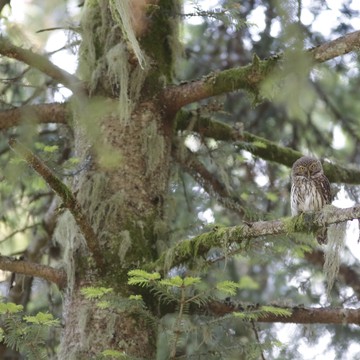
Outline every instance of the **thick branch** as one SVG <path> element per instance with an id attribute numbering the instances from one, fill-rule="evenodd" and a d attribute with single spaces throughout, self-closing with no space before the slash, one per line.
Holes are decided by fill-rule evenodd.
<path id="1" fill-rule="evenodd" d="M 313 58 L 317 63 L 321 63 L 337 57 L 348 53 L 352 51 L 358 51 L 360 47 L 360 31 L 355 31 L 355 32 L 347 34 L 329 42 L 325 43 L 310 50 L 309 51 Z"/>
<path id="2" fill-rule="evenodd" d="M 0 269 L 29 276 L 39 277 L 56 284 L 61 288 L 64 288 L 66 284 L 66 274 L 64 270 L 60 269 L 56 269 L 49 266 L 39 264 L 22 260 L 19 260 L 12 258 L 4 256 L 0 256 Z"/>
<path id="3" fill-rule="evenodd" d="M 258 317 L 256 321 L 261 322 L 273 323 L 276 322 L 286 323 L 309 324 L 355 324 L 360 325 L 360 309 L 327 308 L 312 308 L 294 307 L 292 308 L 285 308 L 293 313 L 289 316 L 280 316 L 269 313 Z M 241 306 L 240 308 L 232 304 L 214 302 L 208 305 L 209 310 L 215 315 L 220 316 L 233 313 L 235 311 L 239 311 L 251 314 L 252 313 L 256 313 L 256 306 L 251 310 L 244 310 Z"/>
<path id="4" fill-rule="evenodd" d="M 232 227 L 222 228 L 215 228 L 210 232 L 204 233 L 191 239 L 187 239 L 178 243 L 172 248 L 163 253 L 157 261 L 149 265 L 145 270 L 160 270 L 172 266 L 176 266 L 191 261 L 195 258 L 201 256 L 206 256 L 209 250 L 213 248 L 221 248 L 225 249 L 232 244 L 237 244 L 245 250 L 252 239 L 270 235 L 286 235 L 297 232 L 308 233 L 314 232 L 320 228 L 331 224 L 343 222 L 349 220 L 360 218 L 360 206 L 357 206 L 345 209 L 339 209 L 332 206 L 326 206 L 323 211 L 303 214 L 290 218 L 282 218 L 277 220 L 253 222 Z"/>
<path id="5" fill-rule="evenodd" d="M 240 89 L 244 89 L 257 94 L 261 83 L 272 70 L 276 67 L 278 62 L 283 57 L 280 55 L 264 60 L 260 60 L 255 56 L 253 63 L 249 65 L 212 73 L 209 75 L 199 80 L 179 85 L 166 88 L 163 94 L 164 103 L 168 110 L 175 112 L 185 105 L 207 98 Z M 307 51 L 307 52 L 315 63 L 320 63 L 359 49 L 360 47 L 360 31 L 356 31 Z"/>
<path id="6" fill-rule="evenodd" d="M 214 138 L 215 140 L 234 141 L 238 148 L 247 150 L 256 156 L 260 157 L 265 160 L 273 161 L 286 166 L 291 167 L 294 162 L 304 154 L 292 149 L 280 146 L 273 142 L 266 139 L 244 131 L 242 132 L 237 131 L 232 127 L 222 122 L 218 121 L 202 116 L 198 116 L 192 112 L 183 110 L 178 113 L 176 120 L 177 130 L 186 130 L 191 123 L 192 130 L 203 136 Z M 338 182 L 350 184 L 360 184 L 360 170 L 347 168 L 340 165 L 324 162 L 323 164 L 324 170 L 330 182 Z"/>
<path id="7" fill-rule="evenodd" d="M 4 130 L 19 125 L 24 117 L 26 116 L 27 119 L 34 119 L 34 123 L 59 123 L 66 124 L 70 122 L 71 116 L 70 105 L 66 103 L 48 103 L 50 104 L 28 105 L 13 109 L 6 110 L 0 111 L 0 130 Z"/>
<path id="8" fill-rule="evenodd" d="M 0 54 L 4 56 L 18 60 L 27 64 L 34 68 L 39 70 L 53 79 L 57 82 L 62 84 L 71 90 L 76 93 L 85 88 L 81 81 L 75 76 L 69 73 L 55 65 L 44 56 L 38 54 L 33 52 L 33 51 L 21 48 L 14 45 L 4 37 L 0 37 Z"/>
<path id="9" fill-rule="evenodd" d="M 84 214 L 80 205 L 68 187 L 58 178 L 50 170 L 39 158 L 23 145 L 14 139 L 10 139 L 9 142 L 10 147 L 26 161 L 47 183 L 56 194 L 61 197 L 64 206 L 71 212 L 85 239 L 90 251 L 92 254 L 96 263 L 100 270 L 103 270 L 103 260 L 95 232 L 87 220 L 85 214 Z"/>

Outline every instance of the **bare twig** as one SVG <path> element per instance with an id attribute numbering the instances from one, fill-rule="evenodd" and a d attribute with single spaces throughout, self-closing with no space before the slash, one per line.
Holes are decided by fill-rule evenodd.
<path id="1" fill-rule="evenodd" d="M 93 229 L 87 220 L 80 205 L 70 190 L 60 179 L 56 177 L 48 167 L 34 154 L 30 150 L 13 138 L 9 140 L 9 146 L 27 162 L 47 183 L 56 194 L 61 197 L 63 204 L 72 214 L 83 235 L 88 246 L 100 271 L 104 270 L 103 267 L 104 264 L 100 249 L 98 244 L 96 235 Z"/>
<path id="2" fill-rule="evenodd" d="M 37 223 L 29 225 L 23 227 L 23 228 L 15 230 L 8 235 L 2 239 L 0 240 L 0 244 L 10 239 L 15 235 L 17 234 L 41 225 L 41 223 Z"/>
<path id="3" fill-rule="evenodd" d="M 52 267 L 35 263 L 4 256 L 0 256 L 0 269 L 29 276 L 39 277 L 56 284 L 61 288 L 65 287 L 67 278 L 64 269 L 56 269 Z"/>
<path id="4" fill-rule="evenodd" d="M 264 356 L 263 349 L 262 351 L 261 344 L 257 328 L 256 329 L 255 321 L 253 320 L 251 321 L 252 329 L 253 331 L 257 342 L 261 351 L 260 356 L 261 356 L 261 360 L 266 360 Z"/>
<path id="5" fill-rule="evenodd" d="M 10 41 L 3 37 L 0 37 L 0 54 L 20 61 L 31 66 L 32 67 L 37 69 L 49 76 L 59 83 L 64 85 L 75 93 L 84 92 L 85 90 L 85 86 L 76 76 L 69 73 L 55 65 L 45 57 L 30 50 L 24 49 L 20 47 L 13 45 Z"/>

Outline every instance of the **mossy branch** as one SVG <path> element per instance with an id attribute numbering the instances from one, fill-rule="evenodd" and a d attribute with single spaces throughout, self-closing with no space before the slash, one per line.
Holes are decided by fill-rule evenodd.
<path id="1" fill-rule="evenodd" d="M 286 147 L 280 146 L 273 142 L 245 131 L 239 131 L 228 125 L 220 121 L 214 120 L 205 116 L 198 116 L 195 112 L 180 110 L 176 118 L 176 124 L 177 130 L 187 130 L 191 124 L 191 130 L 198 133 L 202 136 L 214 138 L 215 140 L 228 141 L 234 141 L 236 146 L 240 149 L 243 149 L 265 160 L 272 161 L 291 167 L 294 162 L 303 155 L 301 152 Z M 360 170 L 347 168 L 338 164 L 324 162 L 323 165 L 325 173 L 331 182 L 335 182 L 351 184 L 360 184 Z"/>
<path id="2" fill-rule="evenodd" d="M 244 66 L 211 73 L 202 79 L 175 86 L 171 86 L 165 89 L 162 97 L 166 108 L 171 112 L 175 112 L 185 105 L 207 98 L 241 89 L 257 94 L 261 83 L 266 77 L 277 65 L 282 58 L 281 54 L 262 61 L 255 55 L 251 64 Z M 338 38 L 306 51 L 314 63 L 321 63 L 353 51 L 357 51 L 360 47 L 360 30 Z"/>
<path id="3" fill-rule="evenodd" d="M 50 187 L 63 201 L 63 206 L 71 212 L 78 226 L 81 231 L 99 269 L 102 271 L 104 263 L 94 230 L 89 223 L 80 205 L 68 187 L 58 178 L 51 171 L 38 157 L 22 144 L 13 138 L 9 140 L 9 146 L 29 164 L 46 182 Z"/>
<path id="4" fill-rule="evenodd" d="M 316 308 L 292 307 L 292 308 L 283 308 L 292 312 L 290 316 L 285 316 L 268 313 L 258 316 L 255 321 L 260 322 L 272 323 L 277 322 L 286 323 L 309 324 L 355 324 L 360 325 L 360 309 L 326 308 Z M 240 305 L 235 305 L 230 303 L 216 302 L 211 302 L 207 307 L 212 314 L 219 316 L 224 316 L 238 311 L 251 314 L 251 312 L 256 313 L 256 309 L 259 305 L 248 306 L 245 308 Z M 284 309 L 279 307 L 279 309 Z"/>
<path id="5" fill-rule="evenodd" d="M 60 288 L 64 288 L 66 284 L 66 279 L 67 279 L 65 271 L 62 269 L 56 269 L 52 267 L 31 262 L 17 259 L 5 256 L 0 256 L 0 269 L 5 271 L 9 271 L 20 274 L 42 278 L 53 283 L 57 284 Z"/>
<path id="6" fill-rule="evenodd" d="M 232 244 L 239 244 L 245 251 L 252 239 L 271 235 L 287 235 L 298 232 L 301 233 L 312 233 L 320 228 L 331 224 L 343 222 L 349 220 L 360 218 L 360 205 L 345 209 L 339 209 L 331 205 L 325 207 L 322 211 L 303 214 L 293 217 L 280 218 L 276 220 L 266 221 L 249 222 L 233 227 L 216 227 L 211 231 L 197 236 L 191 239 L 187 239 L 180 242 L 162 254 L 157 261 L 145 267 L 146 271 L 155 270 L 167 270 L 171 266 L 176 266 L 181 264 L 190 262 L 196 258 L 202 256 L 206 256 L 209 250 L 213 248 L 223 248 Z"/>
<path id="7" fill-rule="evenodd" d="M 47 104 L 28 105 L 12 109 L 0 111 L 0 130 L 4 130 L 16 126 L 20 125 L 23 118 L 28 118 L 34 119 L 34 123 L 49 123 L 68 124 L 70 121 L 72 115 L 69 103 L 49 103 Z"/>
<path id="8" fill-rule="evenodd" d="M 0 37 L 0 54 L 4 56 L 18 60 L 32 67 L 37 69 L 43 73 L 47 75 L 53 79 L 57 82 L 62 84 L 71 90 L 75 93 L 82 92 L 85 90 L 84 84 L 75 76 L 69 73 L 55 65 L 45 57 L 30 50 L 24 49 L 13 44 L 9 40 L 4 37 Z"/>

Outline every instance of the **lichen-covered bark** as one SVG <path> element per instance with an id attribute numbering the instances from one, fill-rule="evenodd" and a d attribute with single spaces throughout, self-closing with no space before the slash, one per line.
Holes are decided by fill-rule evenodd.
<path id="1" fill-rule="evenodd" d="M 64 249 L 69 286 L 65 296 L 65 328 L 62 339 L 60 359 L 89 359 L 108 349 L 116 349 L 134 357 L 153 358 L 155 349 L 155 338 L 154 329 L 149 327 L 140 319 L 134 320 L 128 310 L 118 313 L 99 309 L 80 294 L 81 287 L 85 285 L 112 287 L 120 298 L 128 296 L 127 273 L 129 269 L 142 266 L 146 262 L 156 259 L 156 241 L 162 236 L 163 222 L 163 201 L 168 189 L 172 127 L 171 122 L 158 99 L 158 94 L 166 82 L 170 80 L 172 63 L 170 40 L 176 33 L 176 18 L 170 15 L 177 9 L 178 1 L 140 1 L 136 3 L 122 0 L 90 0 L 85 3 L 82 31 L 83 42 L 80 51 L 81 56 L 79 70 L 80 76 L 90 84 L 90 98 L 74 98 L 74 130 L 75 154 L 85 166 L 70 185 L 96 234 L 104 261 L 103 269 L 98 269 L 72 219 L 65 212 L 55 235 L 59 238 L 67 238 L 67 244 Z M 152 41 L 157 44 L 155 48 L 148 46 Z M 144 24 L 139 24 L 139 19 L 143 19 Z"/>

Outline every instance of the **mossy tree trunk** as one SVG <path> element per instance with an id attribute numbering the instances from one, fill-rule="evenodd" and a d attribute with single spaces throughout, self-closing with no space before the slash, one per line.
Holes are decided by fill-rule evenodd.
<path id="1" fill-rule="evenodd" d="M 176 48 L 178 4 L 177 0 L 145 1 L 105 0 L 90 0 L 85 3 L 81 25 L 82 37 L 79 66 L 79 76 L 90 84 L 90 95 L 74 98 L 74 129 L 76 156 L 88 165 L 76 177 L 71 185 L 74 192 L 96 234 L 101 253 L 101 266 L 95 262 L 69 213 L 64 213 L 54 236 L 62 243 L 66 242 L 65 249 L 68 285 L 65 296 L 65 326 L 61 344 L 60 359 L 89 359 L 107 349 L 122 351 L 131 356 L 150 358 L 154 357 L 156 336 L 153 329 L 140 319 L 134 319 L 125 311 L 120 315 L 97 309 L 93 302 L 85 299 L 79 292 L 84 285 L 112 287 L 119 297 L 128 297 L 127 274 L 129 269 L 141 267 L 145 262 L 156 259 L 156 241 L 163 236 L 163 201 L 168 189 L 173 115 L 163 109 L 159 93 L 171 79 L 173 52 Z"/>

